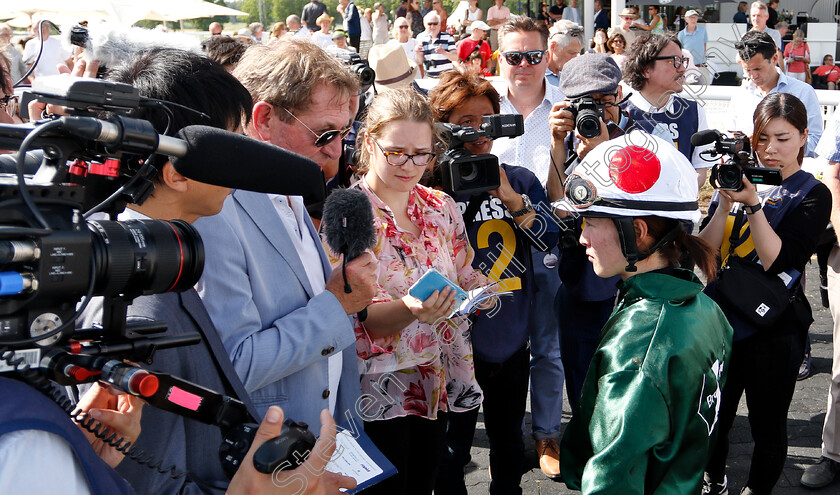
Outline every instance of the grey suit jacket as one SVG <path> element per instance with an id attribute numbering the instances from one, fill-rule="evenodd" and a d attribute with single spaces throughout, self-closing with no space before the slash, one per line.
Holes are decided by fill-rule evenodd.
<path id="1" fill-rule="evenodd" d="M 334 416 L 340 424 L 348 415 L 356 416 L 356 402 L 361 394 L 352 318 L 347 315 L 336 297 L 328 290 L 314 296 L 302 262 L 295 250 L 291 240 L 269 197 L 265 194 L 236 190 L 226 201 L 220 215 L 199 219 L 195 224 L 204 241 L 206 256 L 205 270 L 197 288 L 235 368 L 261 416 L 272 405 L 280 405 L 288 418 L 306 422 L 317 432 L 320 411 L 329 407 L 328 356 L 341 351 L 343 360 Z M 326 254 L 320 249 L 320 259 L 307 261 L 320 263 L 326 280 L 331 270 Z M 311 221 L 306 218 L 308 231 L 318 243 L 318 236 Z"/>

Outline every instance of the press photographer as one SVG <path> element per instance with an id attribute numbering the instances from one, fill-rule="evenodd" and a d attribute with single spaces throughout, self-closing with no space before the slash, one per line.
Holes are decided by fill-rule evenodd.
<path id="1" fill-rule="evenodd" d="M 801 168 L 808 141 L 808 114 L 802 102 L 794 96 L 784 93 L 770 93 L 759 103 L 753 116 L 754 130 L 750 141 L 761 166 L 781 172 L 781 185 L 758 188 L 745 177 L 741 178 L 741 190 L 718 189 L 712 199 L 707 217 L 703 220 L 699 236 L 718 249 L 722 265 L 717 279 L 707 285 L 705 292 L 719 304 L 734 330 L 731 360 L 721 402 L 717 442 L 706 468 L 705 489 L 710 493 L 724 493 L 727 485 L 726 460 L 729 449 L 728 433 L 733 424 L 741 394 L 747 393 L 751 431 L 755 444 L 745 493 L 770 493 L 782 471 L 787 452 L 787 415 L 804 353 L 807 330 L 813 319 L 801 285 L 801 276 L 829 220 L 832 198 L 827 187 Z"/>
<path id="2" fill-rule="evenodd" d="M 463 214 L 467 235 L 476 254 L 471 265 L 513 293 L 513 300 L 507 299 L 494 309 L 481 312 L 471 327 L 476 379 L 484 393 L 484 419 L 490 441 L 491 476 L 494 489 L 506 493 L 516 491 L 520 484 L 524 454 L 521 426 L 526 406 L 529 370 L 528 320 L 535 307 L 535 286 L 531 248 L 546 251 L 557 243 L 557 225 L 548 212 L 548 203 L 544 188 L 534 174 L 525 168 L 500 163 L 491 153 L 494 141 L 478 132 L 474 140 L 464 142 L 439 159 L 435 166 L 447 180 L 467 187 L 455 188 L 453 196 Z M 499 112 L 499 95 L 488 81 L 455 70 L 442 74 L 439 84 L 429 93 L 436 121 L 445 123 L 450 131 L 457 129 L 476 131 L 490 127 L 487 122 Z M 448 416 L 447 441 L 448 453 L 443 460 L 435 489 L 436 494 L 461 493 L 466 491 L 463 468 L 469 461 L 478 412 L 476 408 L 466 412 L 450 412 Z M 476 172 L 467 175 L 474 180 L 490 177 L 490 166 L 495 174 L 493 189 L 470 187 L 470 180 L 462 180 L 467 170 Z M 504 115 L 511 120 L 521 115 Z"/>

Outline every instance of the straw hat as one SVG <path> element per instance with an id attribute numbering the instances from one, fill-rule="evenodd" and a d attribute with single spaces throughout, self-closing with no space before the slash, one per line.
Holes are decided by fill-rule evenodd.
<path id="1" fill-rule="evenodd" d="M 377 91 L 384 88 L 397 89 L 409 86 L 417 76 L 419 71 L 415 63 L 409 61 L 404 50 L 399 43 L 387 43 L 373 46 L 368 55 L 369 66 L 376 72 L 375 83 Z"/>
<path id="2" fill-rule="evenodd" d="M 635 19 L 639 18 L 639 16 L 633 9 L 629 8 L 624 8 L 620 14 L 618 15 L 621 17 L 629 16 Z"/>

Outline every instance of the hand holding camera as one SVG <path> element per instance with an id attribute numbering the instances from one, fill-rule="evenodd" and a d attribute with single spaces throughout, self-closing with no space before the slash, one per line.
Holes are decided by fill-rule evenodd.
<path id="1" fill-rule="evenodd" d="M 592 97 L 581 97 L 564 101 L 555 104 L 549 117 L 549 122 L 553 137 L 561 141 L 565 140 L 568 132 L 575 131 L 575 136 L 578 140 L 576 152 L 581 159 L 585 157 L 588 152 L 602 142 L 610 140 L 605 121 L 605 105 L 596 102 Z"/>

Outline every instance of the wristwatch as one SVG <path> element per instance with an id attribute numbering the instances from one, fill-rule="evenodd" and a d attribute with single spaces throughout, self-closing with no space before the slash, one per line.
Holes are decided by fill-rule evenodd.
<path id="1" fill-rule="evenodd" d="M 760 202 L 754 205 L 744 205 L 744 210 L 748 215 L 753 214 L 754 214 L 762 209 L 762 206 Z"/>
<path id="2" fill-rule="evenodd" d="M 521 195 L 525 205 L 522 209 L 510 212 L 511 216 L 515 218 L 522 216 L 529 213 L 534 210 L 534 208 L 530 199 L 525 193 Z"/>

